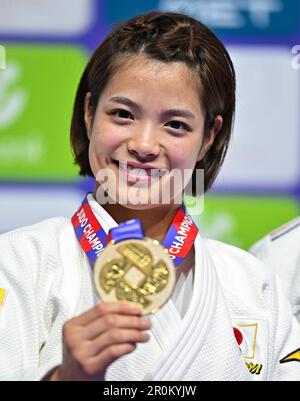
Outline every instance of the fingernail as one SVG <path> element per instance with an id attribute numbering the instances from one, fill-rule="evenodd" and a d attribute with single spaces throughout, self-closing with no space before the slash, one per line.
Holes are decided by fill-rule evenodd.
<path id="1" fill-rule="evenodd" d="M 150 335 L 146 333 L 143 333 L 142 335 L 145 340 L 149 340 L 150 339 Z"/>
<path id="2" fill-rule="evenodd" d="M 145 327 L 149 327 L 149 329 L 152 325 L 151 321 L 144 319 L 143 318 L 142 325 Z"/>

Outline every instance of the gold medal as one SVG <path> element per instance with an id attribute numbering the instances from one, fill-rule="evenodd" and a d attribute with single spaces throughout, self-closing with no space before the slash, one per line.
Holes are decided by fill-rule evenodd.
<path id="1" fill-rule="evenodd" d="M 116 243 L 110 242 L 96 261 L 94 268 L 94 282 L 99 295 L 102 301 L 119 301 L 124 300 L 136 303 L 143 307 L 143 315 L 153 314 L 159 310 L 167 301 L 171 295 L 175 285 L 176 276 L 174 264 L 167 252 L 158 241 L 146 237 L 142 239 L 129 239 Z"/>

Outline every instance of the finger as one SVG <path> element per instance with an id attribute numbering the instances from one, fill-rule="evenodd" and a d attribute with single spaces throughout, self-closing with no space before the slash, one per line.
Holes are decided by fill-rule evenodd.
<path id="1" fill-rule="evenodd" d="M 124 301 L 119 301 L 117 302 L 108 302 L 100 303 L 96 305 L 92 308 L 86 312 L 75 318 L 77 323 L 80 325 L 85 326 L 89 324 L 96 319 L 109 313 L 125 314 L 132 315 L 138 315 L 138 316 L 142 314 L 142 308 L 140 305 Z"/>
<path id="2" fill-rule="evenodd" d="M 91 377 L 97 377 L 101 376 L 101 380 L 105 380 L 105 372 L 108 366 L 115 360 L 121 357 L 134 351 L 136 347 L 135 344 L 127 343 L 122 344 L 117 344 L 107 349 L 103 352 L 95 356 L 88 359 L 85 370 L 87 374 Z"/>
<path id="3" fill-rule="evenodd" d="M 116 328 L 128 329 L 145 330 L 149 330 L 152 325 L 150 321 L 138 316 L 132 315 L 130 316 L 126 315 L 112 314 L 108 314 L 95 320 L 88 325 L 85 326 L 84 331 L 83 338 L 87 340 L 91 340 L 108 330 Z"/>
<path id="4" fill-rule="evenodd" d="M 150 337 L 149 334 L 139 330 L 127 329 L 114 329 L 105 332 L 93 340 L 87 345 L 86 350 L 86 356 L 90 357 L 91 356 L 95 356 L 103 351 L 107 348 L 113 345 L 116 345 L 124 343 L 130 343 L 134 344 L 139 342 L 143 343 L 148 341 Z"/>

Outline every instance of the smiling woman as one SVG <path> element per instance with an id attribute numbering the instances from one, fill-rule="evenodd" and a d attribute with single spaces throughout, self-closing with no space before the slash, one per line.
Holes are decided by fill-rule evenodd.
<path id="1" fill-rule="evenodd" d="M 204 168 L 206 190 L 211 186 L 224 159 L 229 142 L 235 105 L 235 75 L 233 65 L 225 47 L 205 25 L 184 15 L 170 13 L 160 17 L 153 12 L 146 18 L 137 16 L 130 23 L 126 22 L 111 33 L 95 52 L 83 74 L 76 97 L 72 122 L 71 137 L 74 154 L 82 175 L 95 176 L 91 168 L 88 156 L 89 139 L 86 134 L 86 127 L 82 110 L 87 93 L 91 120 L 95 117 L 98 107 L 108 101 L 127 106 L 127 112 L 137 113 L 136 118 L 144 125 L 150 119 L 161 124 L 170 124 L 169 118 L 182 118 L 173 122 L 173 127 L 169 130 L 174 135 L 192 131 L 199 142 L 193 152 L 203 150 L 192 169 Z M 196 183 L 195 170 L 192 178 L 194 190 Z M 181 124 L 182 129 L 174 128 L 174 123 Z M 124 95 L 132 92 L 132 96 Z M 142 87 L 144 93 L 139 93 Z M 176 14 L 177 21 L 173 22 Z M 157 125 L 151 128 L 156 129 Z"/>
<path id="2" fill-rule="evenodd" d="M 220 40 L 202 23 L 184 14 L 152 12 L 135 17 L 119 25 L 98 47 L 83 73 L 76 96 L 71 128 L 71 141 L 75 162 L 80 166 L 80 174 L 95 177 L 95 192 L 87 195 L 71 219 L 53 218 L 0 236 L 0 285 L 8 294 L 0 312 L 0 334 L 4 341 L 0 342 L 0 378 L 10 380 L 167 380 L 283 380 L 300 378 L 300 365 L 288 356 L 299 347 L 300 330 L 276 281 L 258 260 L 241 250 L 215 241 L 203 238 L 182 201 L 182 195 L 190 180 L 195 195 L 198 168 L 204 169 L 204 191 L 211 186 L 224 159 L 230 138 L 235 105 L 235 73 L 230 57 Z M 177 178 L 174 172 L 185 177 L 170 190 L 170 183 Z M 131 195 L 137 192 L 143 201 L 133 202 Z M 165 192 L 169 192 L 168 202 L 163 202 Z M 153 192 L 158 195 L 152 203 Z"/>
<path id="3" fill-rule="evenodd" d="M 95 178 L 100 170 L 112 168 L 112 164 L 125 167 L 117 170 L 117 192 L 109 191 L 110 198 L 115 197 L 115 202 L 120 203 L 120 195 L 127 191 L 127 183 L 144 182 L 159 175 L 159 171 L 179 171 L 183 174 L 189 171 L 191 176 L 197 162 L 201 161 L 211 145 L 222 124 L 222 116 L 215 116 L 216 121 L 212 128 L 205 131 L 205 115 L 200 99 L 199 85 L 193 85 L 197 80 L 196 73 L 191 82 L 191 75 L 184 64 L 177 62 L 167 64 L 141 56 L 128 56 L 121 64 L 117 73 L 111 77 L 102 92 L 94 112 L 89 106 L 92 88 L 86 95 L 85 102 L 85 126 L 87 131 L 84 136 L 89 138 L 89 168 Z M 140 186 L 140 198 L 145 200 L 137 205 L 126 201 L 127 208 L 136 209 L 154 208 L 150 196 L 149 186 Z M 152 193 L 155 184 L 155 193 L 163 192 L 171 177 L 169 173 L 161 180 L 151 181 Z M 176 188 L 176 193 L 182 193 L 184 187 Z M 126 179 L 122 180 L 124 170 L 126 174 Z M 173 201 L 169 198 L 168 209 Z M 124 107 L 116 110 L 116 105 Z M 142 196 L 146 190 L 148 196 Z"/>

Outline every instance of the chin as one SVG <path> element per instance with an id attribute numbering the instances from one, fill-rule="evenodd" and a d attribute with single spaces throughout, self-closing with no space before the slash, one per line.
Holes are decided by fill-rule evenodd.
<path id="1" fill-rule="evenodd" d="M 143 210 L 147 210 L 152 209 L 163 205 L 161 204 L 150 204 L 152 203 L 145 204 L 139 203 L 141 204 L 133 204 L 127 203 L 129 204 L 122 204 L 122 206 L 132 210 L 139 210 L 137 211 Z"/>
<path id="2" fill-rule="evenodd" d="M 167 189 L 169 188 L 168 181 L 166 183 L 160 179 L 151 184 L 151 191 L 149 191 L 150 188 L 149 183 L 142 182 L 137 187 L 137 182 L 129 183 L 122 180 L 117 182 L 115 187 L 103 187 L 99 184 L 98 189 L 101 193 L 105 193 L 105 197 L 106 201 L 103 203 L 109 203 L 116 204 L 128 209 L 138 211 L 145 210 L 149 210 L 157 208 L 167 208 L 171 205 L 177 204 L 177 196 L 174 197 L 174 190 L 169 194 L 163 190 L 165 184 Z M 181 188 L 175 192 L 182 194 Z M 162 198 L 163 200 L 168 203 L 162 203 Z M 103 202 L 98 200 L 101 205 Z"/>

